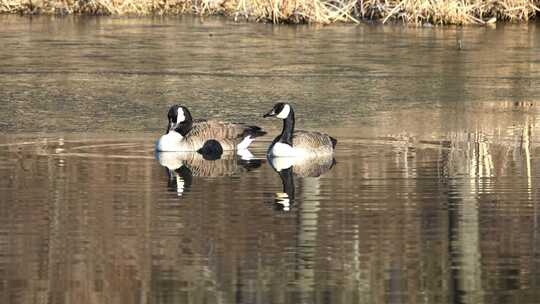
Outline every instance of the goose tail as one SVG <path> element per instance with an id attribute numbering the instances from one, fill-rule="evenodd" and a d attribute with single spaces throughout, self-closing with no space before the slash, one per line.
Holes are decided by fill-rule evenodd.
<path id="1" fill-rule="evenodd" d="M 337 144 L 337 139 L 334 138 L 330 136 L 330 139 L 332 143 L 332 147 L 334 150 Z"/>
<path id="2" fill-rule="evenodd" d="M 264 135 L 268 133 L 264 131 L 259 127 L 257 126 L 247 126 L 244 131 L 242 135 L 242 141 L 238 144 L 237 149 L 240 150 L 247 149 L 249 145 L 253 142 L 256 137 L 259 137 Z"/>
<path id="3" fill-rule="evenodd" d="M 257 126 L 247 126 L 245 130 L 243 135 L 244 137 L 249 136 L 251 136 L 251 138 L 254 138 L 262 136 L 268 133 L 264 131 L 259 127 Z"/>

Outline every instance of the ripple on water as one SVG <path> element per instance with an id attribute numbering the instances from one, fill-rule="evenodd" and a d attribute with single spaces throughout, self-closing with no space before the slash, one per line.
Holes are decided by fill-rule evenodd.
<path id="1" fill-rule="evenodd" d="M 104 138 L 76 139 L 62 138 L 10 141 L 0 146 L 0 169 L 10 178 L 2 180 L 0 190 L 4 199 L 0 204 L 5 242 L 21 243 L 20 247 L 8 249 L 1 267 L 7 271 L 19 271 L 8 265 L 9 256 L 21 256 L 23 250 L 35 256 L 24 260 L 54 266 L 59 276 L 70 273 L 66 259 L 78 265 L 112 263 L 122 271 L 135 271 L 139 277 L 136 282 L 104 273 L 99 280 L 118 280 L 118 284 L 148 284 L 148 293 L 169 295 L 194 292 L 193 285 L 228 294 L 241 293 L 245 303 L 254 297 L 251 285 L 258 284 L 257 290 L 280 290 L 257 295 L 266 299 L 288 295 L 311 301 L 323 289 L 333 294 L 358 293 L 371 300 L 374 293 L 381 297 L 401 298 L 410 302 L 406 284 L 419 284 L 421 292 L 442 298 L 454 293 L 446 288 L 449 276 L 458 283 L 456 296 L 475 299 L 481 295 L 499 297 L 517 292 L 520 282 L 534 278 L 535 271 L 524 272 L 523 255 L 534 259 L 533 249 L 537 194 L 533 186 L 537 178 L 534 174 L 528 176 L 523 154 L 514 154 L 510 166 L 501 164 L 497 155 L 508 155 L 514 147 L 491 144 L 484 151 L 478 144 L 438 141 L 420 141 L 403 137 L 366 138 L 342 137 L 334 160 L 300 163 L 290 169 L 275 170 L 277 165 L 264 157 L 269 138 L 256 143 L 253 150 L 256 159 L 244 160 L 233 154 L 226 154 L 221 159 L 210 160 L 188 153 L 155 154 L 153 144 L 146 135 L 122 140 Z M 53 265 L 39 257 L 48 256 Z M 21 275 L 28 281 L 34 277 Z"/>

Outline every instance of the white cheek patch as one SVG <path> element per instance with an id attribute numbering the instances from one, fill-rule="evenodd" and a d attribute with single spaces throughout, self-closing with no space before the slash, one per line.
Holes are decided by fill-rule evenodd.
<path id="1" fill-rule="evenodd" d="M 184 112 L 182 108 L 178 108 L 177 120 L 177 124 L 178 123 L 185 121 L 186 118 L 185 117 Z"/>
<path id="2" fill-rule="evenodd" d="M 282 110 L 277 116 L 279 118 L 283 119 L 287 118 L 290 112 L 290 106 L 287 104 L 285 104 Z"/>

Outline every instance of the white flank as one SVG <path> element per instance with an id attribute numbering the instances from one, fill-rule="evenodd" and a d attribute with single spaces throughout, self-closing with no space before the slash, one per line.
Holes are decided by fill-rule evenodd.
<path id="1" fill-rule="evenodd" d="M 279 118 L 283 119 L 287 118 L 290 112 L 290 106 L 291 105 L 285 104 L 282 110 L 277 116 Z"/>
<path id="2" fill-rule="evenodd" d="M 183 139 L 182 135 L 175 131 L 170 131 L 170 132 L 160 137 L 156 144 L 156 150 L 164 152 L 183 151 L 181 143 Z"/>

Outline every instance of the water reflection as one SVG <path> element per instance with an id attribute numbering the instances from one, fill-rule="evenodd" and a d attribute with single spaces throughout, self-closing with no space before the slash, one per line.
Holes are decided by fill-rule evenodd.
<path id="1" fill-rule="evenodd" d="M 321 201 L 320 176 L 332 169 L 335 163 L 334 155 L 325 155 L 313 157 L 270 157 L 269 162 L 272 167 L 279 175 L 282 183 L 283 191 L 276 193 L 275 206 L 277 210 L 290 211 L 293 204 L 298 204 L 295 213 L 297 225 L 296 232 L 296 243 L 297 251 L 295 261 L 296 276 L 295 283 L 298 287 L 298 303 L 314 303 L 316 299 L 313 294 L 316 287 L 316 265 L 318 241 L 319 214 Z M 300 180 L 299 188 L 300 195 L 296 196 L 295 178 Z M 326 197 L 325 201 L 332 201 L 332 197 Z"/>
<path id="2" fill-rule="evenodd" d="M 242 171 L 250 171 L 260 167 L 262 160 L 258 159 L 245 159 L 240 155 L 235 154 L 234 152 L 227 151 L 223 154 L 203 154 L 196 152 L 156 152 L 156 158 L 161 166 L 166 167 L 169 184 L 168 182 L 169 189 L 176 192 L 180 196 L 189 191 L 192 184 L 193 177 L 221 177 L 232 176 L 236 174 L 241 174 Z"/>
<path id="3" fill-rule="evenodd" d="M 289 211 L 291 206 L 295 201 L 295 192 L 296 192 L 294 180 L 295 176 L 302 178 L 303 184 L 302 189 L 304 193 L 315 194 L 318 192 L 317 182 L 317 178 L 332 168 L 335 164 L 335 160 L 332 155 L 322 155 L 324 156 L 308 157 L 269 157 L 268 161 L 274 170 L 280 177 L 282 183 L 283 191 L 276 193 L 276 208 L 281 209 L 285 211 Z"/>
<path id="4" fill-rule="evenodd" d="M 5 177 L 0 183 L 1 235 L 0 276 L 5 283 L 0 295 L 12 299 L 10 303 L 30 303 L 35 296 L 48 296 L 56 303 L 98 303 L 114 297 L 114 303 L 131 303 L 143 298 L 150 303 L 203 302 L 241 303 L 266 302 L 296 303 L 357 302 L 426 303 L 535 303 L 539 295 L 535 288 L 538 276 L 536 212 L 538 193 L 528 185 L 538 180 L 536 156 L 540 151 L 527 125 L 515 125 L 509 133 L 498 139 L 486 131 L 454 133 L 445 141 L 412 142 L 408 139 L 365 139 L 341 136 L 342 149 L 336 150 L 337 166 L 332 159 L 302 163 L 272 159 L 254 170 L 235 155 L 211 161 L 198 154 L 171 154 L 158 156 L 159 162 L 151 157 L 154 142 L 76 141 L 68 138 L 2 143 L 0 169 Z M 261 207 L 261 198 L 277 189 L 292 203 L 289 212 Z M 179 177 L 185 182 L 182 200 L 177 198 Z M 263 156 L 266 146 L 259 145 L 254 153 Z M 169 179 L 169 169 L 175 173 L 173 183 Z M 530 170 L 526 155 L 532 155 Z"/>

